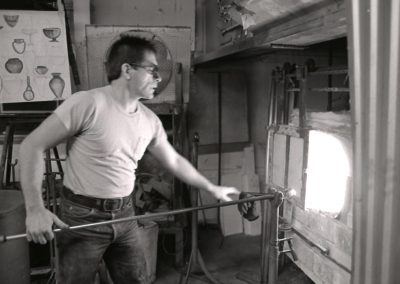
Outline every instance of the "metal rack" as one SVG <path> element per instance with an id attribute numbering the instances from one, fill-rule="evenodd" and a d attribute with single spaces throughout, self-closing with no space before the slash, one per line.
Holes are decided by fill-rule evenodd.
<path id="1" fill-rule="evenodd" d="M 332 110 L 332 98 L 335 93 L 344 92 L 349 92 L 348 86 L 331 86 L 331 79 L 328 80 L 329 87 L 311 87 L 310 77 L 318 76 L 347 75 L 347 68 L 343 67 L 316 68 L 313 61 L 307 61 L 305 65 L 292 65 L 287 63 L 281 68 L 276 68 L 272 73 L 272 77 L 269 99 L 268 117 L 266 131 L 267 136 L 266 151 L 266 183 L 280 190 L 284 191 L 289 189 L 289 169 L 291 145 L 291 139 L 300 139 L 302 143 L 301 186 L 300 191 L 294 199 L 297 205 L 304 208 L 306 192 L 308 154 L 309 142 L 309 133 L 312 129 L 307 123 L 307 108 L 306 97 L 309 92 L 321 92 L 328 93 L 328 103 L 327 110 Z M 283 155 L 283 161 L 279 162 L 284 165 L 284 172 L 282 184 L 276 184 L 274 177 L 274 155 L 276 151 L 274 142 L 278 135 L 284 136 Z M 292 228 L 291 221 L 283 218 L 283 211 L 280 211 L 280 225 L 277 233 L 279 237 L 280 254 L 288 252 L 283 250 L 283 241 L 288 240 L 289 252 L 293 252 L 293 248 L 290 239 L 285 235 L 289 232 L 296 234 L 303 238 L 300 232 Z M 291 114 L 296 107 L 299 112 L 299 122 L 297 126 L 289 124 Z M 321 252 L 325 252 L 323 255 L 329 258 L 329 251 L 321 246 Z M 282 207 L 287 206 L 294 206 L 293 202 L 285 202 Z M 296 256 L 292 254 L 292 259 L 296 262 Z M 313 243 L 313 247 L 320 247 L 318 244 Z M 348 77 L 346 76 L 345 85 Z"/>
<path id="2" fill-rule="evenodd" d="M 317 68 L 313 62 L 308 60 L 305 65 L 292 65 L 286 62 L 282 68 L 277 68 L 272 71 L 272 80 L 269 97 L 269 106 L 268 110 L 269 116 L 267 121 L 266 174 L 267 183 L 272 185 L 277 188 L 288 189 L 288 182 L 290 143 L 292 138 L 299 138 L 303 140 L 303 157 L 308 157 L 309 133 L 311 129 L 307 124 L 307 106 L 306 97 L 309 92 L 317 92 L 328 93 L 328 100 L 336 93 L 350 92 L 347 86 L 310 87 L 310 77 L 340 75 L 347 74 L 347 69 L 344 67 L 337 67 Z M 272 168 L 274 149 L 273 145 L 276 135 L 282 135 L 286 137 L 285 152 L 284 158 L 285 172 L 283 184 L 275 184 L 273 180 L 273 168 Z M 304 158 L 302 167 L 303 171 L 301 192 L 298 196 L 299 202 L 304 205 L 305 197 L 305 189 L 307 176 L 306 172 L 308 159 Z M 295 108 L 299 109 L 299 126 L 289 125 L 290 116 Z M 328 103 L 327 110 L 332 109 Z"/>

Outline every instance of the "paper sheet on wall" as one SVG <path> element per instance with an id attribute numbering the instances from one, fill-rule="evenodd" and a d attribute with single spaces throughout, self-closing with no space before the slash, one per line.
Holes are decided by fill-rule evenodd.
<path id="1" fill-rule="evenodd" d="M 15 103 L 57 100 L 63 100 L 71 95 L 71 91 L 69 67 L 64 12 L 52 11 L 32 11 L 10 10 L 0 10 L 0 103 Z"/>

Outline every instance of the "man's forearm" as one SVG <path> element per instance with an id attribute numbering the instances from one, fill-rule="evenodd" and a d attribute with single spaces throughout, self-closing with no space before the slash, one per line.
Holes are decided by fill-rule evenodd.
<path id="1" fill-rule="evenodd" d="M 27 211 L 31 211 L 37 209 L 44 208 L 44 206 L 41 192 L 44 168 L 43 152 L 39 150 L 32 148 L 29 144 L 22 143 L 20 151 L 20 155 L 21 173 L 20 177 L 22 190 L 24 195 L 25 202 Z"/>
<path id="2" fill-rule="evenodd" d="M 208 191 L 210 191 L 210 189 L 213 185 L 209 180 L 202 175 L 199 171 L 195 169 L 191 163 L 181 156 L 177 161 L 176 167 L 174 168 L 173 173 L 174 175 L 184 182 L 194 187 L 202 189 Z"/>

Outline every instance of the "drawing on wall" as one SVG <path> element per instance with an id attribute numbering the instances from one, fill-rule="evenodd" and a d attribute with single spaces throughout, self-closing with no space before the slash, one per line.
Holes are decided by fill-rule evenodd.
<path id="1" fill-rule="evenodd" d="M 3 16 L 3 17 L 8 26 L 12 28 L 17 24 L 19 17 L 19 15 L 12 15 L 6 14 L 4 15 Z"/>
<path id="2" fill-rule="evenodd" d="M 56 40 L 61 34 L 61 29 L 59 28 L 44 28 L 43 31 L 44 35 L 48 38 L 51 39 L 51 42 L 59 42 Z"/>
<path id="3" fill-rule="evenodd" d="M 32 11 L 10 10 L 0 10 L 0 36 L 2 40 L 0 42 L 0 104 L 5 103 L 33 102 L 40 101 L 63 100 L 71 95 L 71 90 L 64 13 L 56 11 Z"/>
<path id="4" fill-rule="evenodd" d="M 24 53 L 26 46 L 25 40 L 23 39 L 14 39 L 13 43 L 12 41 L 12 46 L 15 52 L 19 54 L 20 54 Z"/>
<path id="5" fill-rule="evenodd" d="M 17 74 L 21 73 L 22 69 L 23 69 L 23 65 L 22 61 L 18 58 L 9 58 L 5 64 L 5 69 L 11 74 Z"/>

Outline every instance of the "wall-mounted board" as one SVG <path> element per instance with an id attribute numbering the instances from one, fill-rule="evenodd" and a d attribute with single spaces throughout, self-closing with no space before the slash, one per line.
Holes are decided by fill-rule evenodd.
<path id="1" fill-rule="evenodd" d="M 12 10 L 0 10 L 0 100 L 3 112 L 8 104 L 26 103 L 20 110 L 30 111 L 29 105 L 35 105 L 46 102 L 62 101 L 71 95 L 70 75 L 68 57 L 65 22 L 65 13 L 56 11 L 34 11 Z"/>

